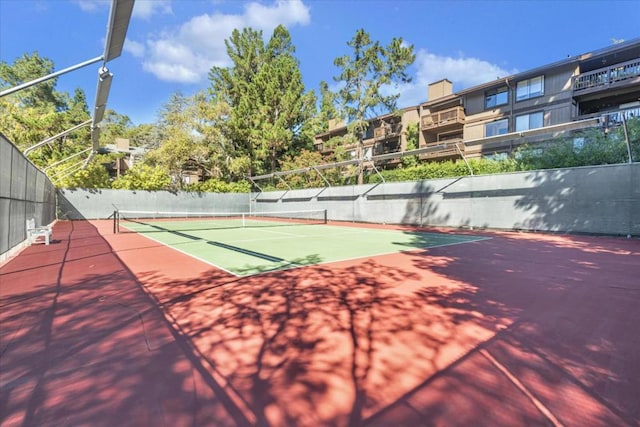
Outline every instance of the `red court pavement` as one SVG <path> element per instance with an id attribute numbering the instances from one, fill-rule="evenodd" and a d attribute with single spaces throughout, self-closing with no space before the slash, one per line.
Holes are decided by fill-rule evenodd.
<path id="1" fill-rule="evenodd" d="M 0 425 L 139 426 L 347 426 L 564 425 L 587 426 L 640 425 L 640 241 L 631 239 L 486 232 L 490 240 L 239 278 L 232 276 L 134 233 L 113 235 L 109 221 L 57 222 L 53 244 L 31 246 L 0 268 Z"/>

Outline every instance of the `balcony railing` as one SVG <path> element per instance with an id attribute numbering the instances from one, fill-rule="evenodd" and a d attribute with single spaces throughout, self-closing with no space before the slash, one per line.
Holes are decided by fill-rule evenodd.
<path id="1" fill-rule="evenodd" d="M 373 147 L 373 155 L 380 155 L 390 153 L 397 152 L 401 150 L 401 146 L 399 141 L 393 141 L 390 143 L 376 143 Z"/>
<path id="2" fill-rule="evenodd" d="M 421 118 L 421 126 L 422 130 L 433 129 L 456 124 L 464 124 L 465 116 L 463 107 L 460 106 L 441 111 L 426 115 Z"/>
<path id="3" fill-rule="evenodd" d="M 634 119 L 640 118 L 640 107 L 636 108 L 625 109 L 617 111 L 601 114 L 599 118 L 601 124 L 605 127 L 613 127 L 617 126 L 622 125 L 624 121 L 628 121 Z"/>
<path id="4" fill-rule="evenodd" d="M 374 139 L 382 139 L 397 136 L 400 134 L 402 128 L 401 124 L 397 124 L 391 125 L 387 124 L 378 127 L 374 129 Z"/>
<path id="5" fill-rule="evenodd" d="M 465 152 L 465 147 L 463 143 L 462 144 L 462 139 L 453 139 L 445 141 L 429 143 L 425 144 L 423 148 L 432 148 L 435 150 L 425 153 L 421 154 L 421 159 L 428 159 L 450 157 L 459 155 L 460 151 Z"/>
<path id="6" fill-rule="evenodd" d="M 576 92 L 592 88 L 602 87 L 630 79 L 635 78 L 640 76 L 640 59 L 636 59 L 628 62 L 617 64 L 613 66 L 599 69 L 590 72 L 577 75 L 573 79 L 573 90 Z"/>

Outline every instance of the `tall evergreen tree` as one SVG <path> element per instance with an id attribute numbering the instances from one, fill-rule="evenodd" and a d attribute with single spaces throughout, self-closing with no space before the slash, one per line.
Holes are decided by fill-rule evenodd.
<path id="1" fill-rule="evenodd" d="M 295 50 L 289 33 L 284 26 L 277 26 L 266 46 L 262 38 L 262 32 L 248 28 L 241 31 L 235 30 L 229 40 L 225 41 L 228 54 L 233 64 L 230 68 L 213 67 L 209 74 L 211 85 L 210 90 L 216 102 L 225 101 L 230 107 L 229 128 L 230 138 L 238 149 L 238 155 L 248 156 L 249 166 L 246 172 L 253 175 L 276 170 L 279 158 L 285 153 L 295 152 L 304 146 L 308 146 L 309 141 L 304 139 L 301 128 L 306 119 L 313 113 L 315 98 L 312 93 L 305 93 L 298 61 L 294 56 Z"/>
<path id="2" fill-rule="evenodd" d="M 322 130 L 326 131 L 328 128 L 328 124 L 329 120 L 336 119 L 340 119 L 340 114 L 338 110 L 335 105 L 337 97 L 335 93 L 331 92 L 328 83 L 324 81 L 320 81 L 320 115 L 324 123 L 324 127 Z"/>
<path id="3" fill-rule="evenodd" d="M 352 54 L 339 57 L 334 60 L 334 64 L 341 69 L 339 76 L 333 78 L 343 85 L 337 94 L 341 107 L 350 122 L 349 126 L 350 132 L 358 139 L 358 157 L 363 158 L 363 135 L 368 126 L 368 120 L 374 116 L 394 111 L 400 94 L 386 94 L 385 88 L 392 86 L 396 87 L 401 83 L 409 83 L 411 79 L 406 70 L 414 61 L 413 45 L 406 46 L 401 38 L 394 38 L 388 46 L 384 47 L 377 41 L 373 41 L 368 33 L 360 28 L 347 44 L 352 50 Z M 358 183 L 363 183 L 363 174 L 361 168 L 358 177 Z"/>
<path id="4" fill-rule="evenodd" d="M 32 54 L 24 54 L 15 60 L 12 65 L 0 60 L 0 88 L 11 88 L 19 85 L 50 74 L 54 72 L 54 63 L 50 59 L 40 57 L 36 51 Z M 55 91 L 57 78 L 53 78 L 16 92 L 11 95 L 18 102 L 21 107 L 36 107 L 53 106 L 56 111 L 63 110 L 66 106 L 61 98 L 61 94 Z"/>

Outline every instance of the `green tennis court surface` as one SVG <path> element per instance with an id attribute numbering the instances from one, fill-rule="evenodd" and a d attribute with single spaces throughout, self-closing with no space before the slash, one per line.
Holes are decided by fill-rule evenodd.
<path id="1" fill-rule="evenodd" d="M 156 241 L 238 276 L 246 276 L 268 271 L 280 270 L 322 263 L 333 262 L 412 250 L 470 242 L 485 239 L 484 237 L 407 231 L 361 228 L 320 224 L 282 224 L 274 222 L 249 221 L 245 224 L 220 223 L 216 220 L 183 221 L 159 220 L 137 220 L 120 225 Z"/>

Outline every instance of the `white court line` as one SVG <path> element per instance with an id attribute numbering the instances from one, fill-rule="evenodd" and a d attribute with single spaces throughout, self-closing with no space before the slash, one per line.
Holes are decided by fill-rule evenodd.
<path id="1" fill-rule="evenodd" d="M 481 349 L 480 353 L 504 375 L 508 378 L 508 380 L 526 396 L 538 410 L 543 415 L 547 418 L 551 425 L 555 427 L 560 427 L 564 425 L 558 420 L 547 406 L 546 406 L 530 392 L 524 384 L 502 364 L 496 359 L 485 349 Z"/>
<path id="2" fill-rule="evenodd" d="M 244 275 L 240 275 L 226 269 L 216 264 L 196 256 L 148 236 L 143 232 L 132 230 L 138 234 L 142 234 L 147 238 L 189 256 L 228 273 L 236 277 L 248 277 L 271 273 L 275 271 L 285 271 L 302 267 L 309 267 L 334 263 L 357 260 L 400 253 L 407 253 L 429 249 L 456 245 L 476 242 L 477 241 L 491 240 L 493 237 L 483 237 L 455 242 L 445 243 L 438 245 L 433 245 L 413 247 L 409 249 L 368 254 L 366 255 L 327 261 L 311 264 L 298 264 L 292 261 L 284 260 L 293 266 L 289 268 L 276 268 L 252 274 Z M 293 235 L 290 237 L 282 237 L 277 240 L 292 239 L 302 237 L 316 238 L 319 237 L 333 237 L 333 234 L 322 236 L 315 236 Z M 226 241 L 230 244 L 233 243 L 270 240 L 274 238 L 238 240 Z M 339 235 L 357 233 L 356 231 L 353 232 L 338 233 Z M 437 233 L 420 233 L 423 234 L 429 234 L 439 236 L 441 235 Z M 371 230 L 374 231 L 387 231 L 385 230 Z M 195 241 L 186 243 L 198 243 Z M 393 230 L 397 232 L 401 230 Z M 284 232 L 278 232 L 284 234 Z"/>
<path id="3" fill-rule="evenodd" d="M 367 234 L 379 234 L 402 233 L 404 234 L 409 233 L 416 235 L 421 235 L 438 237 L 451 238 L 452 234 L 442 233 L 429 232 L 417 231 L 413 231 L 401 229 L 375 229 L 359 228 L 355 228 L 351 231 L 347 231 L 336 234 L 358 234 L 362 233 Z M 466 235 L 460 234 L 454 234 L 453 237 L 467 237 Z M 475 239 L 475 236 L 470 236 Z"/>
<path id="4" fill-rule="evenodd" d="M 148 239 L 170 248 L 205 263 L 223 271 L 232 275 L 235 277 L 243 277 L 228 270 L 214 263 L 194 255 L 186 251 L 181 250 L 176 247 L 158 240 L 154 238 L 147 235 L 147 233 L 142 232 L 131 229 L 125 226 L 122 226 Z"/>
<path id="5" fill-rule="evenodd" d="M 349 261 L 353 261 L 375 257 L 388 255 L 402 253 L 404 254 L 413 252 L 422 251 L 427 249 L 471 243 L 478 241 L 491 240 L 491 237 L 479 238 L 476 240 L 472 240 L 456 242 L 445 244 L 411 248 L 413 249 L 376 253 L 350 258 L 346 258 L 315 263 L 313 264 L 299 265 L 299 267 L 295 267 L 261 272 L 255 274 L 241 277 L 257 276 L 275 271 L 285 271 L 301 267 L 312 267 L 318 265 L 323 265 Z"/>
<path id="6" fill-rule="evenodd" d="M 225 242 L 232 243 L 258 242 L 277 240 L 283 240 L 298 239 L 304 237 L 309 237 L 307 236 L 295 235 L 297 236 L 277 237 L 270 237 L 250 239 L 230 240 L 225 240 Z"/>
<path id="7" fill-rule="evenodd" d="M 229 240 L 227 241 L 233 243 L 256 242 L 271 240 L 278 240 L 304 238 L 319 239 L 325 238 L 332 239 L 353 240 L 351 239 L 345 239 L 344 236 L 349 236 L 363 234 L 357 231 L 336 233 L 334 234 L 310 235 L 305 235 L 265 230 L 259 230 L 259 232 L 282 234 L 291 237 L 284 237 L 276 238 L 270 237 L 250 239 Z M 416 249 L 432 248 L 454 244 L 471 242 L 491 239 L 491 237 L 477 237 L 467 238 L 466 236 L 455 242 L 450 242 L 442 244 L 435 244 L 424 246 L 415 246 Z M 435 233 L 421 233 L 431 235 L 434 240 L 438 239 L 448 241 L 454 240 L 458 236 L 442 235 Z"/>

